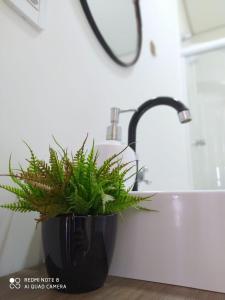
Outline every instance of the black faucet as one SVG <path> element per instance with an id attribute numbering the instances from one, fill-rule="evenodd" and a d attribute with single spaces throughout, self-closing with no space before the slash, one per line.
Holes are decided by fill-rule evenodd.
<path id="1" fill-rule="evenodd" d="M 192 121 L 189 109 L 181 102 L 169 97 L 157 97 L 159 98 L 152 99 L 145 102 L 139 107 L 133 115 L 131 119 L 129 124 L 128 135 L 128 144 L 136 153 L 136 132 L 138 123 L 143 114 L 150 109 L 156 106 L 162 105 L 166 105 L 172 107 L 176 110 L 177 110 L 178 116 L 181 123 L 186 123 Z M 137 175 L 136 178 L 135 183 L 133 187 L 133 191 L 137 191 L 138 189 L 138 184 Z M 137 162 L 137 169 L 138 167 L 138 160 Z"/>

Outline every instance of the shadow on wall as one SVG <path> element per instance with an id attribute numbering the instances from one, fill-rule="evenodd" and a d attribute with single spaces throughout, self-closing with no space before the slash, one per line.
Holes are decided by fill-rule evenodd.
<path id="1" fill-rule="evenodd" d="M 38 265 L 43 262 L 43 255 L 41 235 L 41 223 L 37 227 L 33 218 L 37 215 L 32 213 L 28 215 L 23 215 L 3 210 L 1 211 L 0 226 L 0 276 L 8 275 L 9 274 L 30 267 Z"/>
<path id="2" fill-rule="evenodd" d="M 42 239 L 41 228 L 41 224 L 38 224 L 31 238 L 28 250 L 27 251 L 26 258 L 25 256 L 26 267 L 30 267 L 36 265 L 37 265 L 42 262 L 43 262 L 43 254 Z"/>
<path id="3" fill-rule="evenodd" d="M 10 211 L 9 216 L 6 220 L 8 220 L 4 222 L 4 227 L 2 223 L 1 225 L 1 228 L 6 228 L 3 232 L 0 236 L 2 236 L 1 240 L 0 241 L 0 259 L 1 261 L 1 257 L 4 252 L 8 236 L 9 235 L 12 223 L 14 214 L 15 213 L 11 212 Z"/>

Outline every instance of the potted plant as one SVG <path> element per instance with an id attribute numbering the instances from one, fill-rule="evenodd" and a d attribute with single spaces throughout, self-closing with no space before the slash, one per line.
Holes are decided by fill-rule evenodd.
<path id="1" fill-rule="evenodd" d="M 59 282 L 63 288 L 59 291 L 73 293 L 87 292 L 101 287 L 106 279 L 113 251 L 116 233 L 117 215 L 129 207 L 133 207 L 137 209 L 146 209 L 140 206 L 140 202 L 148 199 L 131 195 L 125 187 L 124 182 L 131 167 L 121 162 L 121 153 L 114 155 L 105 161 L 101 167 L 97 167 L 97 153 L 95 153 L 94 142 L 89 154 L 85 150 L 85 140 L 81 148 L 74 154 L 69 155 L 67 151 L 55 140 L 58 150 L 49 147 L 49 163 L 39 159 L 28 145 L 31 157 L 27 160 L 29 166 L 25 169 L 21 167 L 16 171 L 11 168 L 11 156 L 9 163 L 9 175 L 17 186 L 0 185 L 4 189 L 15 194 L 18 198 L 17 202 L 0 205 L 0 207 L 20 212 L 27 212 L 36 211 L 40 213 L 37 222 L 42 222 L 42 235 L 46 266 L 49 276 L 53 278 L 59 278 Z"/>

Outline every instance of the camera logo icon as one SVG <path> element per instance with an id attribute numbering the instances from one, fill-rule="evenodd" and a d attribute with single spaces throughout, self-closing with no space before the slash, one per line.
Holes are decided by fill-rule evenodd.
<path id="1" fill-rule="evenodd" d="M 21 279 L 19 278 L 10 278 L 9 281 L 9 285 L 10 289 L 20 289 L 21 285 L 20 283 Z"/>

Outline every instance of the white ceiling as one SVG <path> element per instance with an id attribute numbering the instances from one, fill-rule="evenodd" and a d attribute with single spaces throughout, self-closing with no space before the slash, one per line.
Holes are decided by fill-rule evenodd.
<path id="1" fill-rule="evenodd" d="M 221 27 L 225 26 L 225 0 L 183 0 L 188 22 L 190 27 L 190 30 L 194 35 L 199 33 L 209 31 Z"/>

